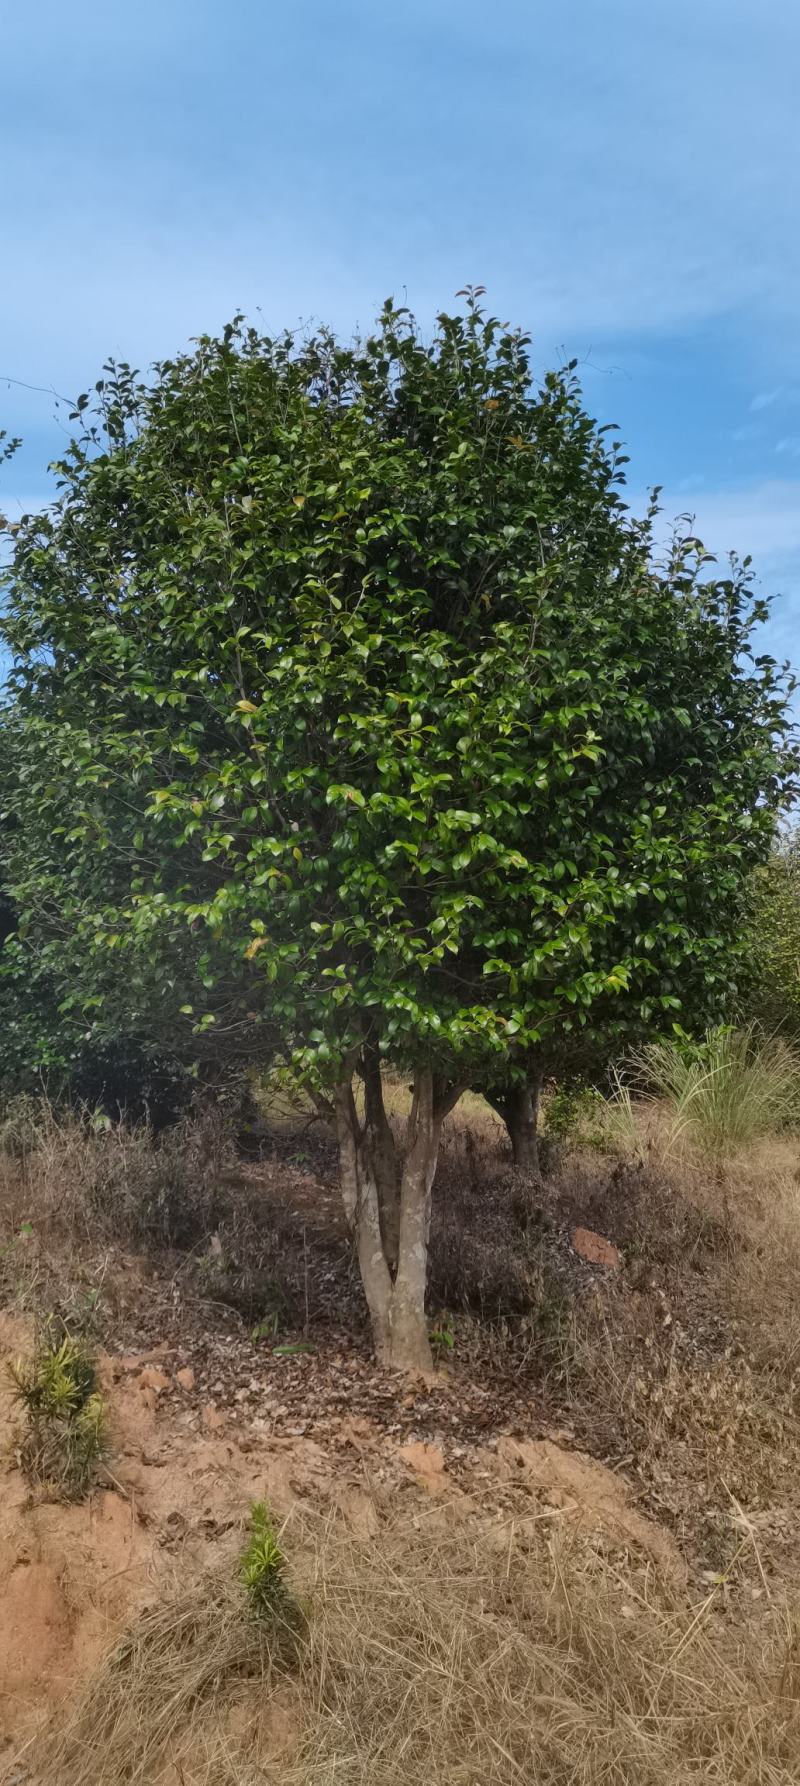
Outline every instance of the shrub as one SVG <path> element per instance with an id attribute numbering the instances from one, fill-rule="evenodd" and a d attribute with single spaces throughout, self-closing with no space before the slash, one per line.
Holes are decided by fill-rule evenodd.
<path id="1" fill-rule="evenodd" d="M 643 1091 L 665 1102 L 671 1115 L 667 1146 L 673 1149 L 686 1141 L 715 1156 L 725 1156 L 768 1134 L 792 1126 L 800 1117 L 800 1056 L 781 1037 L 765 1037 L 753 1023 L 740 1030 L 722 1028 L 709 1032 L 699 1046 L 680 1039 L 649 1042 L 631 1060 Z"/>
<path id="2" fill-rule="evenodd" d="M 66 1499 L 79 1499 L 91 1486 L 104 1449 L 104 1404 L 97 1385 L 96 1366 L 82 1343 L 66 1332 L 60 1338 L 53 1322 L 44 1327 L 30 1360 L 19 1359 L 10 1369 L 15 1398 L 24 1410 L 28 1426 L 21 1448 L 22 1465 L 31 1481 Z"/>

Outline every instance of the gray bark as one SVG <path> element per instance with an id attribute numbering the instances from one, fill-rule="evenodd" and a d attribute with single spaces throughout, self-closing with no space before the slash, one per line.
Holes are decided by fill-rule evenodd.
<path id="1" fill-rule="evenodd" d="M 381 1362 L 390 1362 L 390 1314 L 393 1288 L 390 1270 L 383 1250 L 377 1189 L 363 1130 L 358 1120 L 351 1084 L 348 1080 L 335 1088 L 334 1099 L 340 1158 L 340 1178 L 346 1218 L 355 1236 L 361 1276 L 370 1316 L 376 1354 Z"/>
<path id="2" fill-rule="evenodd" d="M 367 1043 L 363 1050 L 362 1065 L 365 1093 L 366 1126 L 378 1196 L 381 1231 L 385 1255 L 392 1272 L 396 1270 L 399 1255 L 401 1174 L 394 1134 L 385 1109 L 380 1057 L 375 1044 Z"/>
<path id="3" fill-rule="evenodd" d="M 408 1124 L 407 1148 L 401 1179 L 399 1253 L 390 1314 L 392 1361 L 404 1368 L 430 1372 L 433 1367 L 425 1310 L 432 1185 L 435 1174 L 443 1114 L 437 1111 L 432 1072 L 425 1068 L 416 1075 L 412 1110 Z"/>
<path id="4" fill-rule="evenodd" d="M 403 1370 L 432 1371 L 432 1359 L 425 1310 L 431 1201 L 442 1123 L 461 1089 L 437 1087 L 430 1069 L 421 1069 L 416 1078 L 412 1108 L 408 1121 L 400 1172 L 393 1135 L 384 1114 L 381 1088 L 373 1083 L 368 1099 L 378 1100 L 392 1142 L 396 1214 L 396 1230 L 386 1221 L 389 1203 L 384 1190 L 384 1208 L 375 1167 L 381 1126 L 379 1113 L 376 1122 L 359 1122 L 350 1080 L 343 1081 L 334 1091 L 342 1193 L 348 1222 L 354 1233 L 377 1357 Z"/>

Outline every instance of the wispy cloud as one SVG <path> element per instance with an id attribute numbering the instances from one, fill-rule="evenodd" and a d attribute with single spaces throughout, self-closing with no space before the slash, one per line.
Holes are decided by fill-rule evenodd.
<path id="1" fill-rule="evenodd" d="M 732 551 L 740 558 L 750 554 L 760 590 L 774 598 L 767 643 L 776 654 L 800 663 L 800 479 L 771 479 L 741 487 L 703 491 L 691 503 L 694 530 L 722 565 Z M 661 532 L 666 537 L 675 516 L 687 510 L 677 487 L 662 493 Z"/>
<path id="2" fill-rule="evenodd" d="M 755 413 L 764 410 L 779 402 L 783 395 L 785 386 L 778 386 L 773 389 L 760 392 L 755 395 L 750 404 L 750 410 Z"/>
<path id="3" fill-rule="evenodd" d="M 82 0 L 76 11 L 42 0 L 4 19 L 6 165 L 4 254 L 14 273 L 1 294 L 20 375 L 42 382 L 96 363 L 109 346 L 145 359 L 222 320 L 236 305 L 278 319 L 321 313 L 339 325 L 367 319 L 386 292 L 408 289 L 422 312 L 430 312 L 469 278 L 486 280 L 501 312 L 529 321 L 546 342 L 661 333 L 744 312 L 761 319 L 761 336 L 779 351 L 800 306 L 800 249 L 792 181 L 778 175 L 800 152 L 794 72 L 800 52 L 800 11 L 780 1 L 673 0 L 669 8 L 619 0 L 610 8 L 579 0 L 538 20 L 529 0 L 509 0 L 501 15 L 472 0 L 407 0 L 399 18 L 366 0 L 309 0 L 278 10 L 241 0 L 236 33 L 222 31 L 220 0 L 175 0 L 167 9 L 151 0 L 121 12 L 98 0 Z M 766 382 L 753 408 L 774 400 Z"/>

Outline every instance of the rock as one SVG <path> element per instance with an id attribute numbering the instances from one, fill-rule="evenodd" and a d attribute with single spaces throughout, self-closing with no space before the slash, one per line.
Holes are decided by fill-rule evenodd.
<path id="1" fill-rule="evenodd" d="M 217 1409 L 212 1402 L 204 1406 L 201 1411 L 201 1422 L 204 1429 L 210 1432 L 218 1432 L 224 1429 L 225 1423 L 224 1415 Z"/>
<path id="2" fill-rule="evenodd" d="M 621 1255 L 617 1248 L 605 1238 L 593 1231 L 582 1227 L 577 1227 L 572 1231 L 571 1241 L 576 1252 L 587 1261 L 611 1269 L 617 1269 L 621 1263 Z"/>
<path id="3" fill-rule="evenodd" d="M 179 1387 L 188 1392 L 194 1388 L 195 1384 L 195 1375 L 194 1370 L 190 1367 L 185 1367 L 175 1372 L 175 1382 Z"/>
<path id="4" fill-rule="evenodd" d="M 169 1377 L 162 1370 L 151 1366 L 142 1371 L 139 1378 L 139 1387 L 143 1390 L 151 1390 L 159 1394 L 170 1387 Z"/>

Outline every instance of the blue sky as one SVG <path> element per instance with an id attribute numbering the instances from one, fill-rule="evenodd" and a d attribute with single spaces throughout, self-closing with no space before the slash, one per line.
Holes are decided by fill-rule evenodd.
<path id="1" fill-rule="evenodd" d="M 500 8 L 458 0 L 137 0 L 126 7 L 111 0 L 39 0 L 27 6 L 4 6 L 0 124 L 0 426 L 25 437 L 24 452 L 0 473 L 0 506 L 8 515 L 47 498 L 46 464 L 65 440 L 49 388 L 72 395 L 93 382 L 110 351 L 143 366 L 242 310 L 269 327 L 322 318 L 346 333 L 369 320 L 385 294 L 403 295 L 426 322 L 468 281 L 486 283 L 493 310 L 533 331 L 536 368 L 577 355 L 593 412 L 623 426 L 634 493 L 661 482 L 669 515 L 689 511 L 712 549 L 752 551 L 764 590 L 781 593 L 769 639 L 776 652 L 800 659 L 800 111 L 800 7 L 785 0 L 509 0 Z"/>

